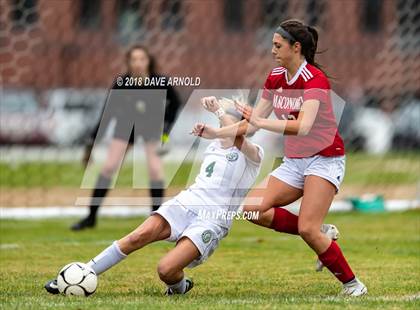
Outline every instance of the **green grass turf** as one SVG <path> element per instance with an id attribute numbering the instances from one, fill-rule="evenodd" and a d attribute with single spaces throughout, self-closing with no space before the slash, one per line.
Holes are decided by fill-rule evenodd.
<path id="1" fill-rule="evenodd" d="M 195 288 L 185 296 L 166 297 L 162 296 L 164 289 L 156 274 L 157 261 L 174 246 L 166 242 L 153 244 L 133 254 L 119 265 L 100 276 L 98 291 L 90 298 L 57 296 L 48 295 L 42 288 L 45 281 L 53 277 L 60 267 L 71 261 L 87 261 L 116 239 L 127 233 L 141 222 L 143 218 L 117 219 L 101 219 L 98 229 L 77 233 L 69 232 L 68 227 L 74 219 L 26 221 L 4 220 L 0 226 L 1 245 L 0 256 L 0 309 L 207 309 L 245 308 L 260 309 L 340 309 L 344 307 L 352 309 L 372 308 L 391 309 L 420 309 L 420 210 L 400 213 L 367 214 L 353 213 L 331 214 L 326 221 L 337 224 L 341 232 L 340 243 L 354 270 L 369 288 L 369 295 L 359 299 L 336 297 L 342 286 L 327 272 L 318 273 L 314 271 L 315 254 L 297 237 L 282 234 L 241 221 L 236 221 L 232 230 L 208 262 L 187 272 L 195 281 Z"/>
<path id="2" fill-rule="evenodd" d="M 369 155 L 362 153 L 347 154 L 346 173 L 344 184 L 380 185 L 399 184 L 397 185 L 412 184 L 419 181 L 420 159 L 420 152 L 407 153 L 392 153 L 382 156 Z M 0 163 L 0 187 L 49 187 L 53 186 L 64 187 L 80 187 L 85 172 L 84 168 L 79 162 L 69 163 L 45 162 L 33 162 L 13 165 L 5 163 Z M 184 187 L 188 182 L 188 175 L 194 176 L 198 173 L 199 165 L 193 165 L 191 174 L 188 173 L 192 163 L 183 164 L 178 172 L 179 165 L 168 161 L 165 165 L 166 182 L 172 186 Z M 133 166 L 128 160 L 123 166 L 117 178 L 117 187 L 133 187 Z M 139 173 L 136 179 L 141 181 L 139 186 L 149 186 L 145 163 L 139 163 Z M 98 164 L 91 167 L 87 184 L 93 185 L 101 166 Z M 273 163 L 267 160 L 264 164 L 258 180 L 265 177 L 272 169 Z M 190 177 L 190 183 L 194 180 Z M 175 179 L 171 178 L 175 175 Z"/>

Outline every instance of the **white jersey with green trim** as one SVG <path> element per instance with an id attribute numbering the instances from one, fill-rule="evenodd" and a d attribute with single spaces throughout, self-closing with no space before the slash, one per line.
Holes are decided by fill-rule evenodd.
<path id="1" fill-rule="evenodd" d="M 231 216 L 237 211 L 244 198 L 249 190 L 254 184 L 260 170 L 264 152 L 261 146 L 254 144 L 258 149 L 261 162 L 255 162 L 246 157 L 237 147 L 222 148 L 221 144 L 217 139 L 207 147 L 204 153 L 204 159 L 194 183 L 187 189 L 180 193 L 174 198 L 187 208 L 197 214 L 204 220 L 208 220 L 225 227 L 230 227 L 232 220 Z"/>

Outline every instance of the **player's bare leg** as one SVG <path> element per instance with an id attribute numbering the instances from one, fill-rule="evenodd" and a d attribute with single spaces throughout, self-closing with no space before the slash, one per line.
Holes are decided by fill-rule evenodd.
<path id="1" fill-rule="evenodd" d="M 317 176 L 307 176 L 305 179 L 305 193 L 303 197 L 300 209 L 298 225 L 299 234 L 312 249 L 318 254 L 325 252 L 330 245 L 331 240 L 324 235 L 321 231 L 321 226 L 327 214 L 335 194 L 336 190 L 333 184 L 322 178 Z"/>
<path id="2" fill-rule="evenodd" d="M 271 201 L 276 206 L 264 212 L 260 212 L 258 220 L 249 220 L 253 223 L 264 227 L 271 228 L 277 231 L 292 234 L 298 234 L 298 216 L 297 216 L 285 209 L 281 208 L 299 199 L 303 195 L 303 191 L 292 186 L 276 178 L 272 177 L 274 179 L 268 183 L 268 177 L 255 189 L 251 190 L 247 197 L 254 199 L 257 199 L 263 195 L 265 202 Z M 321 228 L 321 232 L 327 236 L 330 240 L 337 240 L 339 232 L 335 225 L 329 224 L 322 224 Z M 273 185 L 278 187 L 278 191 L 268 193 L 276 195 L 275 199 L 267 199 L 265 196 L 267 193 L 257 188 L 262 188 L 268 184 Z M 323 263 L 317 258 L 316 265 L 316 271 L 321 271 L 323 268 Z M 245 205 L 243 209 L 247 211 L 256 209 L 259 205 Z M 263 206 L 264 210 L 267 206 Z"/>
<path id="3" fill-rule="evenodd" d="M 116 241 L 87 263 L 95 272 L 98 276 L 99 275 L 120 262 L 127 257 L 127 255 L 153 242 L 165 239 L 169 237 L 171 232 L 170 226 L 164 218 L 158 214 L 154 214 L 148 218 L 137 228 L 126 236 L 117 241 Z M 59 293 L 57 285 L 56 278 L 47 282 L 44 287 L 50 294 L 57 294 Z"/>
<path id="4" fill-rule="evenodd" d="M 171 231 L 170 226 L 166 220 L 159 214 L 154 214 L 148 218 L 137 228 L 132 232 L 114 243 L 87 263 L 95 272 L 98 276 L 124 259 L 131 253 L 153 242 L 165 239 L 169 237 Z"/>
<path id="5" fill-rule="evenodd" d="M 168 223 L 162 216 L 158 214 L 154 214 L 148 218 L 137 228 L 126 236 L 118 240 L 118 245 L 120 249 L 123 253 L 127 255 L 139 249 L 152 242 L 163 240 L 169 237 L 171 232 L 171 229 Z"/>
<path id="6" fill-rule="evenodd" d="M 298 227 L 299 233 L 302 238 L 317 254 L 322 263 L 344 284 L 344 288 L 343 293 L 352 296 L 359 296 L 365 294 L 367 290 L 364 284 L 357 279 L 354 274 L 343 255 L 340 248 L 335 241 L 328 238 L 325 234 L 321 232 L 321 226 L 324 219 L 327 214 L 335 194 L 336 190 L 334 185 L 321 177 L 310 175 L 305 178 L 304 189 L 304 193 L 299 215 Z"/>
<path id="7" fill-rule="evenodd" d="M 175 248 L 172 250 L 161 259 L 158 265 L 157 270 L 159 276 L 162 281 L 166 283 L 168 288 L 165 295 L 184 294 L 190 290 L 193 286 L 193 282 L 188 278 L 185 277 L 183 269 L 200 256 L 199 250 L 189 238 L 183 237 L 178 242 Z"/>
<path id="8" fill-rule="evenodd" d="M 164 173 L 163 164 L 162 160 L 157 151 L 159 147 L 160 141 L 149 141 L 145 143 L 145 151 L 150 182 L 150 196 L 152 200 L 152 211 L 156 211 L 161 204 L 165 193 L 164 190 Z"/>
<path id="9" fill-rule="evenodd" d="M 258 187 L 251 190 L 248 194 L 244 201 L 243 211 L 260 211 L 258 220 L 250 220 L 254 223 L 258 225 L 275 229 L 272 225 L 275 211 L 272 207 L 278 207 L 285 206 L 299 199 L 303 194 L 302 190 L 291 186 L 284 182 L 272 176 L 269 176 L 261 182 L 261 183 Z M 289 212 L 285 210 L 283 211 L 289 213 Z"/>

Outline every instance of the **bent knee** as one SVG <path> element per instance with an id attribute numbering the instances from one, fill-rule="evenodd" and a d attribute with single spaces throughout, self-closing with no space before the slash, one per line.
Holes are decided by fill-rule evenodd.
<path id="1" fill-rule="evenodd" d="M 273 219 L 273 212 L 269 210 L 265 212 L 259 212 L 258 216 L 259 217 L 255 219 L 253 218 L 247 220 L 255 224 L 265 227 L 271 227 L 271 226 Z"/>
<path id="2" fill-rule="evenodd" d="M 161 260 L 158 265 L 157 270 L 158 275 L 161 280 L 166 283 L 167 282 L 171 282 L 171 281 L 176 273 L 178 272 L 170 263 L 164 260 Z"/>
<path id="3" fill-rule="evenodd" d="M 259 204 L 244 204 L 243 208 L 243 212 L 259 212 L 261 218 L 261 215 L 270 209 L 275 206 L 275 204 L 271 202 L 267 201 L 264 201 Z"/>
<path id="4" fill-rule="evenodd" d="M 318 238 L 321 233 L 320 231 L 320 227 L 317 227 L 317 225 L 314 225 L 310 223 L 298 223 L 298 231 L 300 236 L 306 241 L 311 241 Z"/>

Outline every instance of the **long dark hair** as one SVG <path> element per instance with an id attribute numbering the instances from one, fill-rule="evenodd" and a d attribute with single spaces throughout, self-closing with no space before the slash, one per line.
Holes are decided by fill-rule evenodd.
<path id="1" fill-rule="evenodd" d="M 286 20 L 279 25 L 283 29 L 292 36 L 284 38 L 287 39 L 291 45 L 298 41 L 301 45 L 301 53 L 305 58 L 308 63 L 322 70 L 322 66 L 315 61 L 315 55 L 317 54 L 318 32 L 314 27 L 309 26 L 298 20 Z"/>
<path id="2" fill-rule="evenodd" d="M 150 75 L 151 76 L 155 76 L 157 75 L 157 71 L 156 67 L 157 67 L 156 61 L 153 55 L 149 52 L 148 48 L 143 45 L 139 44 L 135 44 L 130 47 L 127 51 L 125 55 L 125 59 L 127 67 L 129 66 L 129 63 L 131 55 L 134 50 L 140 50 L 144 51 L 149 59 L 149 64 L 148 71 Z"/>

